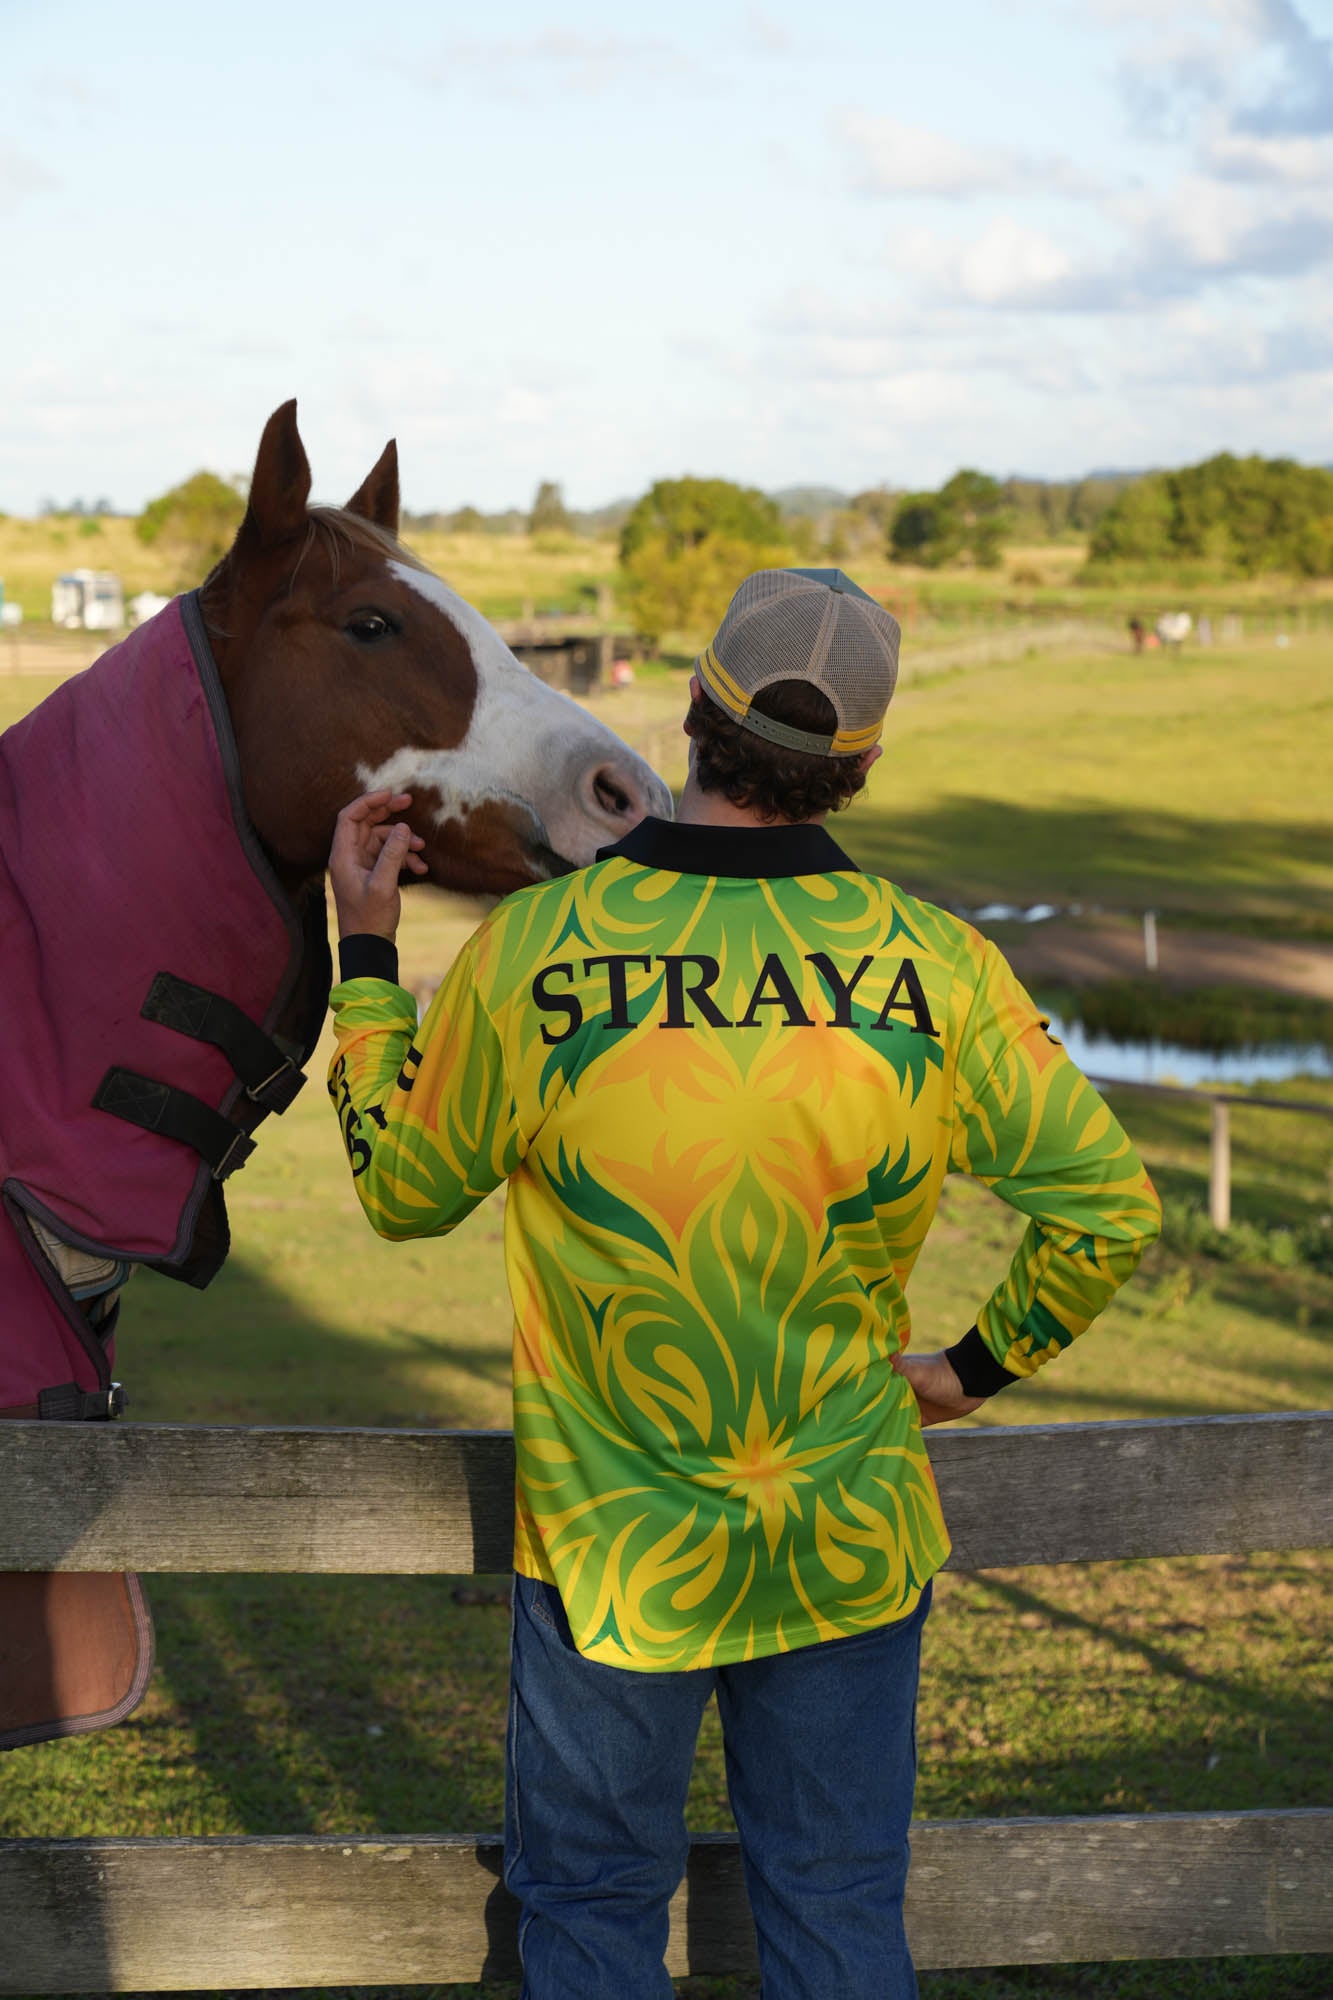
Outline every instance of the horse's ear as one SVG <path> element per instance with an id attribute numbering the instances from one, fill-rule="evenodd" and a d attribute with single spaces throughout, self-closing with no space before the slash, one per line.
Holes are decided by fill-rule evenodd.
<path id="1" fill-rule="evenodd" d="M 376 464 L 356 492 L 346 504 L 346 510 L 374 524 L 395 537 L 398 530 L 400 495 L 396 440 L 390 440 Z"/>
<path id="2" fill-rule="evenodd" d="M 249 493 L 245 527 L 252 528 L 264 545 L 275 544 L 294 537 L 304 529 L 311 483 L 310 465 L 297 428 L 295 398 L 277 408 L 266 424 L 261 438 Z"/>

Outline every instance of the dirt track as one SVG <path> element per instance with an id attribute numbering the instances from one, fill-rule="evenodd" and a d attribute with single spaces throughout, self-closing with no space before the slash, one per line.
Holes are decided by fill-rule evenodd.
<path id="1" fill-rule="evenodd" d="M 1248 937 L 1232 933 L 1166 929 L 1158 922 L 1158 977 L 1173 986 L 1242 985 L 1333 1002 L 1333 946 Z M 1077 921 L 1054 919 L 1006 937 L 1003 949 L 1019 975 L 1028 985 L 1043 979 L 1070 985 L 1087 985 L 1113 979 L 1145 976 L 1143 933 L 1139 925 L 1109 918 Z"/>

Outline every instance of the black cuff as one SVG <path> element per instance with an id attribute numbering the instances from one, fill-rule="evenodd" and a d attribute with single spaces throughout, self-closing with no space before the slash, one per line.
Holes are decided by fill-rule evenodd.
<path id="1" fill-rule="evenodd" d="M 376 934 L 360 933 L 341 938 L 339 942 L 339 962 L 341 979 L 372 978 L 384 980 L 392 984 L 398 984 L 399 968 L 397 947 L 393 941 Z"/>
<path id="2" fill-rule="evenodd" d="M 953 1367 L 965 1396 L 989 1397 L 1020 1379 L 997 1361 L 974 1325 L 960 1341 L 945 1351 L 945 1357 Z"/>

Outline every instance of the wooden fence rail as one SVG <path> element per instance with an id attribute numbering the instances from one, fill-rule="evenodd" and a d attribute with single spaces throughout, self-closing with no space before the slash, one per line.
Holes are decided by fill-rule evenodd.
<path id="1" fill-rule="evenodd" d="M 0 1994 L 29 1994 L 470 1981 L 514 1974 L 514 1919 L 494 1837 L 406 1837 L 0 1841 Z M 509 1434 L 12 1423 L 0 1426 L 0 1568 L 488 1574 L 509 1568 L 514 1455 Z M 930 1822 L 916 1826 L 907 1916 L 921 1967 L 1333 1950 L 1333 1811 L 1273 1812 Z M 1333 1542 L 1333 1413 L 1264 1415 L 932 1432 L 928 1441 L 960 1569 L 1321 1546 Z M 725 1836 L 697 1838 L 672 1914 L 671 1971 L 721 1975 L 753 1968 L 753 1942 L 735 1842 Z"/>
<path id="2" fill-rule="evenodd" d="M 515 1909 L 500 1881 L 500 1843 L 441 1835 L 388 1840 L 298 1837 L 0 1843 L 0 1994 L 100 1992 L 447 1983 L 516 1976 Z M 906 1916 L 917 1965 L 931 1967 L 1318 1951 L 1328 1945 L 1327 1892 L 1333 1869 L 1333 1813 L 1287 1812 L 917 1823 Z M 674 1975 L 746 1973 L 756 1962 L 737 1845 L 725 1835 L 694 1839 L 686 1879 L 674 1900 L 668 1963 Z"/>
<path id="3" fill-rule="evenodd" d="M 9 1422 L 0 1427 L 0 1569 L 498 1574 L 510 1568 L 514 1457 L 510 1433 Z M 1324 1546 L 1333 1543 L 1333 1413 L 1274 1414 L 933 1431 L 927 1441 L 959 1569 Z"/>

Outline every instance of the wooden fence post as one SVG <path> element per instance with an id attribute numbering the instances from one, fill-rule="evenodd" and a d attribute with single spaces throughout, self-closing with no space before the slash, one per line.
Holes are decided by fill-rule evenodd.
<path id="1" fill-rule="evenodd" d="M 1210 1219 L 1214 1228 L 1222 1233 L 1229 1229 L 1231 1216 L 1231 1190 L 1229 1104 L 1213 1098 L 1211 1108 L 1211 1142 L 1209 1200 Z"/>
<path id="2" fill-rule="evenodd" d="M 1156 910 L 1145 910 L 1143 914 L 1143 933 L 1145 970 L 1155 973 L 1158 969 L 1158 951 Z"/>

